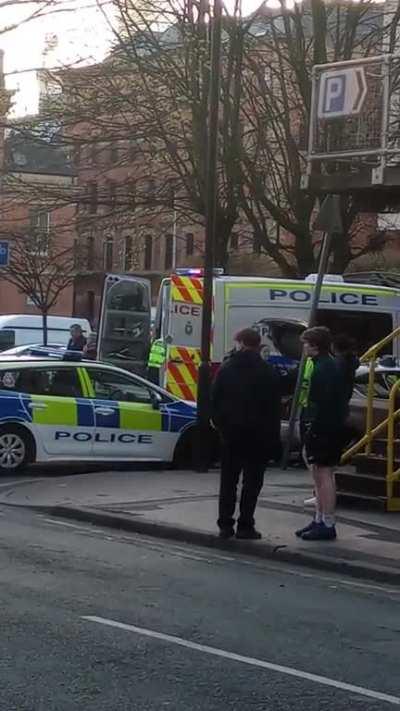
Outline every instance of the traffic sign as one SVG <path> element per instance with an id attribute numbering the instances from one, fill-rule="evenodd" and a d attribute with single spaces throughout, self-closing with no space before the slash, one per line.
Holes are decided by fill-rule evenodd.
<path id="1" fill-rule="evenodd" d="M 321 73 L 320 77 L 318 93 L 318 119 L 325 119 L 348 116 L 360 113 L 364 103 L 367 93 L 367 86 L 364 69 L 365 68 L 358 66 L 342 69 L 330 69 Z"/>
<path id="2" fill-rule="evenodd" d="M 4 267 L 8 266 L 9 260 L 9 242 L 7 241 L 0 241 L 0 267 Z"/>

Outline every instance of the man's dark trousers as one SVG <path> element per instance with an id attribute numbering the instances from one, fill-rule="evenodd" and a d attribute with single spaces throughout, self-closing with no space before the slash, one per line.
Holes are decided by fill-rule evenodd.
<path id="1" fill-rule="evenodd" d="M 265 471 L 268 459 L 265 435 L 249 430 L 238 428 L 222 435 L 221 471 L 218 527 L 227 528 L 234 526 L 234 514 L 237 496 L 237 488 L 240 476 L 243 471 L 243 478 L 240 502 L 240 515 L 237 526 L 242 530 L 250 530 L 254 528 L 254 514 L 258 497 L 263 485 Z"/>

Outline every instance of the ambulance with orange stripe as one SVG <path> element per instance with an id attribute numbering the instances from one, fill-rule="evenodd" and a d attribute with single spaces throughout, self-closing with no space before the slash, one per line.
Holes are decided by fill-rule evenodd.
<path id="1" fill-rule="evenodd" d="M 214 281 L 212 349 L 212 367 L 215 372 L 233 346 L 235 334 L 242 328 L 253 327 L 259 330 L 262 337 L 264 357 L 284 368 L 289 368 L 297 363 L 301 354 L 300 336 L 307 323 L 315 275 L 311 275 L 304 280 L 295 280 L 255 277 L 224 276 L 221 270 L 217 270 Z M 162 339 L 167 347 L 167 357 L 159 383 L 178 398 L 195 402 L 197 394 L 197 379 L 200 351 L 203 293 L 202 271 L 198 269 L 180 269 L 161 283 L 155 322 L 155 337 Z M 347 283 L 340 276 L 328 275 L 324 281 L 318 315 L 318 324 L 328 326 L 334 334 L 346 333 L 356 339 L 361 353 L 400 325 L 400 291 L 395 288 L 367 284 Z M 393 355 L 399 357 L 400 353 L 395 351 Z M 397 341 L 393 348 L 400 348 Z"/>

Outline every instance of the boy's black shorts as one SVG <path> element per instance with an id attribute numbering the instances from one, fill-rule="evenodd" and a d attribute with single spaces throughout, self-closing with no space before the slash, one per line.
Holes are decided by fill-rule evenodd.
<path id="1" fill-rule="evenodd" d="M 315 433 L 305 427 L 304 436 L 304 442 L 307 460 L 311 464 L 315 464 L 319 466 L 324 466 L 331 467 L 339 464 L 345 445 L 345 434 L 342 427 L 340 430 L 324 433 Z"/>

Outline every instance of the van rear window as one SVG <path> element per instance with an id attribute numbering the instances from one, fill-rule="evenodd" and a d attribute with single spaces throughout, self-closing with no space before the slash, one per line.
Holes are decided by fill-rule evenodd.
<path id="1" fill-rule="evenodd" d="M 0 329 L 0 351 L 3 351 L 13 347 L 15 344 L 15 334 L 14 330 L 6 329 Z"/>
<path id="2" fill-rule="evenodd" d="M 393 331 L 393 323 L 391 314 L 382 312 L 368 312 L 327 309 L 319 309 L 317 313 L 317 324 L 327 326 L 331 331 L 334 337 L 340 334 L 345 334 L 355 339 L 358 345 L 358 353 L 361 355 L 371 347 Z M 382 350 L 380 355 L 387 355 L 392 354 L 392 343 L 390 343 Z"/>

